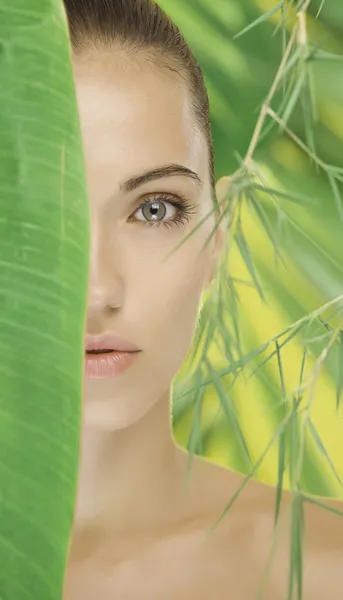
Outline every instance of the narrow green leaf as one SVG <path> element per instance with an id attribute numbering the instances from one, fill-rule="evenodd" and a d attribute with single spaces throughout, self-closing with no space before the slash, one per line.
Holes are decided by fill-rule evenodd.
<path id="1" fill-rule="evenodd" d="M 249 449 L 233 404 L 227 396 L 220 379 L 207 358 L 205 362 L 216 389 L 218 400 L 219 398 L 222 410 L 234 432 L 235 438 L 238 442 L 242 451 L 243 456 L 249 467 L 250 467 L 252 463 Z"/>
<path id="2" fill-rule="evenodd" d="M 310 338 L 308 338 L 304 339 L 302 343 L 305 344 L 306 344 L 306 346 L 320 342 L 324 341 L 331 337 L 329 333 L 327 333 L 325 334 L 320 335 Z"/>
<path id="3" fill-rule="evenodd" d="M 279 441 L 278 464 L 278 477 L 276 493 L 276 501 L 274 523 L 274 527 L 277 526 L 281 504 L 283 488 L 283 481 L 285 469 L 286 438 L 284 431 L 280 436 Z M 277 357 L 278 367 L 281 389 L 282 401 L 284 409 L 284 416 L 287 417 L 287 397 L 286 388 L 283 371 L 282 362 L 279 344 L 276 339 L 275 344 Z"/>
<path id="4" fill-rule="evenodd" d="M 285 470 L 286 441 L 285 435 L 286 434 L 282 433 L 279 438 L 278 459 L 278 477 L 276 491 L 276 499 L 274 521 L 274 527 L 276 527 L 278 523 L 282 497 L 283 487 L 283 482 Z"/>
<path id="5" fill-rule="evenodd" d="M 316 101 L 311 74 L 311 65 L 304 60 L 301 59 L 305 75 L 304 85 L 300 96 L 304 126 L 306 143 L 312 155 L 317 155 L 314 134 L 314 128 L 315 116 L 317 113 Z M 314 162 L 314 167 L 318 168 L 318 164 Z"/>
<path id="6" fill-rule="evenodd" d="M 211 316 L 211 314 L 209 314 L 208 324 L 206 337 L 203 338 L 204 342 L 202 353 L 202 357 L 201 360 L 203 360 L 208 354 L 210 346 L 214 340 L 216 327 L 217 327 L 217 322 Z"/>
<path id="7" fill-rule="evenodd" d="M 194 403 L 194 416 L 187 446 L 188 454 L 187 466 L 186 473 L 186 486 L 189 482 L 189 481 L 193 459 L 195 454 L 201 453 L 201 414 L 203 405 L 204 393 L 204 388 L 198 385 L 196 396 Z M 197 372 L 196 377 L 200 378 L 200 374 Z"/>
<path id="8" fill-rule="evenodd" d="M 209 535 L 214 531 L 222 520 L 227 515 L 231 508 L 246 486 L 250 480 L 255 474 L 257 470 L 260 466 L 271 448 L 279 438 L 284 431 L 288 425 L 290 418 L 290 414 L 280 425 L 277 429 L 275 433 L 266 446 L 263 452 L 255 463 L 250 471 L 243 480 L 241 484 L 233 495 L 220 516 L 209 530 Z"/>
<path id="9" fill-rule="evenodd" d="M 290 413 L 290 422 L 288 434 L 289 444 L 289 476 L 291 484 L 291 488 L 292 492 L 298 492 L 298 487 L 297 472 L 296 468 L 298 464 L 299 456 L 299 450 L 301 442 L 299 431 L 298 414 L 297 410 L 301 397 L 293 398 L 293 402 L 292 409 Z"/>
<path id="10" fill-rule="evenodd" d="M 238 310 L 239 298 L 234 281 L 230 277 L 226 279 L 226 285 L 228 289 L 228 298 L 227 305 L 229 310 L 229 314 L 231 321 L 233 332 L 232 334 L 237 352 L 237 360 L 241 361 L 243 357 L 243 353 L 241 341 L 241 336 L 239 322 L 239 314 Z M 222 337 L 226 337 L 224 335 L 221 329 Z"/>
<path id="11" fill-rule="evenodd" d="M 257 26 L 261 23 L 266 21 L 278 11 L 284 4 L 284 0 L 280 0 L 274 7 L 269 10 L 259 17 L 238 33 L 234 35 L 232 39 L 234 40 L 249 31 L 253 28 Z"/>
<path id="12" fill-rule="evenodd" d="M 242 230 L 238 230 L 234 237 L 241 255 L 252 278 L 258 291 L 261 298 L 265 303 L 266 301 L 262 287 L 259 281 L 253 261 L 247 244 L 244 236 Z"/>
<path id="13" fill-rule="evenodd" d="M 333 175 L 329 172 L 327 174 L 334 197 L 339 217 L 342 223 L 343 223 L 343 204 L 342 200 L 337 184 Z"/>
<path id="14" fill-rule="evenodd" d="M 298 65 L 300 57 L 301 57 L 303 52 L 301 47 L 297 46 L 293 51 L 285 66 L 283 70 L 282 76 L 282 80 L 284 80 L 292 74 L 293 81 L 293 85 L 290 85 L 288 90 L 287 97 L 287 104 L 289 98 L 292 94 L 294 87 L 295 82 L 297 79 L 297 69 L 293 68 Z M 282 114 L 281 111 L 277 111 L 279 115 Z"/>
<path id="15" fill-rule="evenodd" d="M 273 559 L 275 555 L 276 548 L 280 538 L 281 532 L 281 519 L 279 519 L 277 524 L 274 529 L 273 540 L 271 550 L 269 554 L 266 566 L 263 575 L 256 600 L 265 600 L 265 591 L 272 564 Z M 289 511 L 289 507 L 287 507 L 283 516 L 283 520 L 285 520 L 285 517 Z"/>
<path id="16" fill-rule="evenodd" d="M 318 19 L 319 16 L 325 3 L 325 0 L 321 0 L 321 2 L 318 10 L 316 15 L 316 19 Z"/>
<path id="17" fill-rule="evenodd" d="M 287 397 L 286 391 L 286 387 L 283 372 L 282 362 L 280 350 L 280 347 L 277 340 L 276 339 L 275 343 L 277 359 L 279 375 L 280 379 L 281 389 L 282 398 L 285 403 L 286 399 L 286 395 Z"/>
<path id="18" fill-rule="evenodd" d="M 302 492 L 302 496 L 303 500 L 311 504 L 313 504 L 325 510 L 343 518 L 343 511 L 335 508 L 335 507 L 325 504 L 320 500 L 319 499 L 314 497 L 315 496 L 310 496 Z"/>
<path id="19" fill-rule="evenodd" d="M 283 96 L 282 100 L 278 106 L 275 110 L 276 114 L 282 114 L 285 109 L 288 105 L 289 99 L 292 94 L 296 79 L 296 75 L 294 67 L 298 62 L 302 51 L 297 47 L 291 56 L 288 61 L 282 72 L 281 81 L 283 88 Z M 266 136 L 276 127 L 276 123 L 273 119 L 269 119 L 269 121 L 266 120 L 263 130 L 259 138 L 259 143 L 261 143 Z M 287 82 L 288 77 L 292 81 Z"/>
<path id="20" fill-rule="evenodd" d="M 162 261 L 163 262 L 167 260 L 188 240 L 200 229 L 207 220 L 213 216 L 217 209 L 214 207 L 197 223 L 187 235 L 183 237 L 181 241 L 169 252 L 167 254 Z M 213 236 L 214 232 L 212 231 L 208 239 L 204 245 L 205 247 L 208 242 Z M 223 216 L 222 214 L 221 219 L 225 216 L 227 211 L 224 211 Z M 216 224 L 216 228 L 219 226 Z"/>
<path id="21" fill-rule="evenodd" d="M 253 186 L 254 189 L 266 193 L 271 196 L 276 197 L 285 198 L 283 199 L 289 200 L 298 204 L 310 205 L 315 206 L 320 206 L 322 200 L 319 198 L 317 199 L 312 196 L 306 196 L 301 194 L 289 192 L 289 191 L 285 192 L 268 187 L 262 186 L 258 184 L 254 183 Z"/>
<path id="22" fill-rule="evenodd" d="M 336 267 L 338 271 L 340 271 L 343 275 L 343 267 L 341 263 L 337 260 L 328 252 L 324 249 L 320 243 L 308 233 L 306 231 L 301 225 L 297 223 L 295 219 L 293 219 L 291 215 L 288 214 L 287 217 L 288 222 L 291 224 L 295 231 L 301 235 L 311 245 L 313 250 L 317 250 L 319 254 L 326 258 L 330 264 Z"/>
<path id="23" fill-rule="evenodd" d="M 224 317 L 221 312 L 218 316 L 218 332 L 223 342 L 225 350 L 225 354 L 230 363 L 234 362 L 233 350 L 232 345 L 232 341 L 226 325 L 224 322 Z"/>
<path id="24" fill-rule="evenodd" d="M 343 55 L 332 53 L 323 50 L 317 49 L 313 54 L 312 60 L 317 61 L 328 61 L 339 62 L 343 61 Z"/>
<path id="25" fill-rule="evenodd" d="M 288 600 L 293 600 L 294 587 L 296 586 L 297 590 L 297 599 L 302 600 L 303 582 L 303 550 L 302 545 L 304 530 L 304 518 L 302 502 L 302 497 L 298 495 L 293 499 L 292 506 L 291 544 L 289 580 Z"/>
<path id="26" fill-rule="evenodd" d="M 195 360 L 198 355 L 201 344 L 206 337 L 206 333 L 208 330 L 211 318 L 211 304 L 207 300 L 201 308 L 198 318 L 192 346 L 190 350 L 189 357 L 191 367 L 193 367 Z"/>
<path id="27" fill-rule="evenodd" d="M 280 247 L 280 243 L 276 236 L 274 231 L 270 223 L 261 203 L 256 199 L 252 193 L 247 192 L 247 197 L 254 209 L 267 235 L 270 240 L 274 250 L 275 256 L 275 263 L 278 257 L 285 266 L 285 262 L 282 256 Z"/>
<path id="28" fill-rule="evenodd" d="M 307 353 L 307 349 L 305 348 L 303 352 L 303 355 L 300 370 L 299 383 L 299 387 L 301 387 L 303 382 L 304 372 L 306 363 Z"/>
<path id="29" fill-rule="evenodd" d="M 306 76 L 305 69 L 301 70 L 299 76 L 298 74 L 298 79 L 295 85 L 291 96 L 288 102 L 286 109 L 280 117 L 283 123 L 284 124 L 279 126 L 279 132 L 283 132 L 288 122 L 291 115 L 292 114 L 301 94 Z"/>
<path id="30" fill-rule="evenodd" d="M 329 455 L 322 441 L 316 428 L 311 419 L 309 419 L 307 423 L 310 432 L 316 444 L 316 446 L 319 451 L 324 457 L 328 464 L 335 477 L 340 485 L 343 485 L 342 481 Z"/>
<path id="31" fill-rule="evenodd" d="M 343 385 L 343 333 L 341 330 L 339 337 L 339 342 L 340 348 L 338 360 L 338 375 L 337 379 L 336 400 L 336 410 L 338 411 L 340 406 L 340 402 Z"/>
<path id="32" fill-rule="evenodd" d="M 237 370 L 242 369 L 247 365 L 270 345 L 268 341 L 265 344 L 245 355 L 244 355 L 242 360 L 239 360 L 222 369 L 216 372 L 219 378 L 223 378 L 229 375 L 235 375 Z M 184 397 L 194 393 L 198 386 L 187 389 L 185 392 L 178 394 L 178 401 L 183 401 Z M 207 386 L 212 384 L 212 378 L 207 378 L 202 381 L 200 385 L 203 386 Z M 193 375 L 192 380 L 195 379 Z"/>
<path id="33" fill-rule="evenodd" d="M 279 350 L 288 343 L 305 327 L 306 323 L 307 322 L 302 322 L 296 327 L 295 327 L 293 331 L 291 331 L 290 335 L 286 337 L 286 339 L 278 346 Z M 258 364 L 251 374 L 250 377 L 252 377 L 259 370 L 277 354 L 277 350 L 275 350 L 269 354 L 262 362 Z M 280 338 L 282 334 L 283 336 L 284 335 L 284 331 L 283 333 L 276 337 Z M 269 340 L 268 342 L 268 346 L 269 344 L 272 340 Z M 262 354 L 262 349 L 261 352 Z"/>

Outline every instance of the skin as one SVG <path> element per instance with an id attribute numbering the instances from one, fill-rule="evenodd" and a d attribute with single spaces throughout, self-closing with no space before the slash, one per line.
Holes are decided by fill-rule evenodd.
<path id="1" fill-rule="evenodd" d="M 202 293 L 212 283 L 225 235 L 220 227 L 205 251 L 202 247 L 214 225 L 213 216 L 174 254 L 163 263 L 163 259 L 212 208 L 207 143 L 194 121 L 188 91 L 178 76 L 140 59 L 100 52 L 74 59 L 75 83 L 82 131 L 91 216 L 91 263 L 86 331 L 91 335 L 113 332 L 135 343 L 143 350 L 138 361 L 114 380 L 85 380 L 83 427 L 76 512 L 65 583 L 64 600 L 158 600 L 256 599 L 272 545 L 275 490 L 251 480 L 231 510 L 210 536 L 209 531 L 242 481 L 242 477 L 204 460 L 194 459 L 189 480 L 185 483 L 187 454 L 174 443 L 170 422 L 171 382 L 188 354 L 199 312 Z M 343 553 L 343 521 L 338 516 L 308 504 L 305 509 L 306 529 L 303 599 L 312 600 L 327 598 L 334 600 L 343 598 L 343 576 L 341 572 Z M 283 493 L 278 544 L 263 597 L 267 600 L 284 600 L 287 595 L 291 495 Z M 153 199 L 162 192 L 172 200 L 181 193 L 197 209 L 188 222 L 181 226 L 149 226 L 139 208 L 144 198 Z M 132 177 L 168 164 L 180 164 L 196 172 L 203 184 L 181 175 L 153 180 L 126 194 L 120 187 Z M 227 189 L 226 178 L 216 184 L 219 201 Z M 168 205 L 165 221 L 178 213 Z M 343 510 L 339 502 L 331 501 L 330 506 Z"/>

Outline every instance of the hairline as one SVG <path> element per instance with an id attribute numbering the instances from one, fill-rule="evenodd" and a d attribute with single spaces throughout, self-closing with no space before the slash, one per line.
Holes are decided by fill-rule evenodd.
<path id="1" fill-rule="evenodd" d="M 164 61 L 153 46 L 143 45 L 139 47 L 131 42 L 124 39 L 105 39 L 101 36 L 87 35 L 85 34 L 78 38 L 78 45 L 73 45 L 73 57 L 79 60 L 92 58 L 95 54 L 101 55 L 103 53 L 111 56 L 112 51 L 124 50 L 123 55 L 135 59 L 138 63 L 143 62 L 147 63 L 153 68 L 164 69 L 177 75 L 189 93 L 190 97 L 191 109 L 196 125 L 202 134 L 207 148 L 208 156 L 208 170 L 212 202 L 216 210 L 218 209 L 218 201 L 216 196 L 214 175 L 213 171 L 212 162 L 210 143 L 213 147 L 213 142 L 208 139 L 207 133 L 203 124 L 197 115 L 194 102 L 190 78 L 187 70 L 181 59 L 177 59 L 173 54 L 166 51 L 166 56 L 167 60 Z"/>

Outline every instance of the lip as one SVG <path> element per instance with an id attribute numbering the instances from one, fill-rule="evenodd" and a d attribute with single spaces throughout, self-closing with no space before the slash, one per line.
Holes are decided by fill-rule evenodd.
<path id="1" fill-rule="evenodd" d="M 87 336 L 85 342 L 85 350 L 107 350 L 109 349 L 124 352 L 135 352 L 141 350 L 131 342 L 114 334 L 107 333 L 101 336 Z"/>
<path id="2" fill-rule="evenodd" d="M 139 348 L 131 342 L 113 334 L 106 334 L 99 337 L 87 336 L 85 346 L 85 373 L 87 378 L 92 379 L 99 379 L 114 378 L 128 369 L 138 358 L 141 352 Z M 87 353 L 91 350 L 105 351 L 92 354 Z"/>

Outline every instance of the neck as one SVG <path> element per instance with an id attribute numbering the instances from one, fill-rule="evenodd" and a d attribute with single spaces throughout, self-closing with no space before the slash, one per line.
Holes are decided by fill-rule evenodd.
<path id="1" fill-rule="evenodd" d="M 178 450 L 172 438 L 170 412 L 170 392 L 168 391 L 140 421 L 129 427 L 118 431 L 106 432 L 84 423 L 81 446 L 78 491 L 74 525 L 76 534 L 91 528 L 111 530 L 117 532 L 137 527 L 144 528 L 152 523 L 160 522 L 170 517 L 171 504 L 177 481 Z"/>

